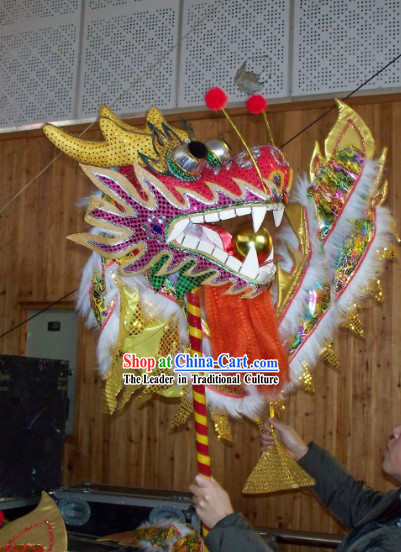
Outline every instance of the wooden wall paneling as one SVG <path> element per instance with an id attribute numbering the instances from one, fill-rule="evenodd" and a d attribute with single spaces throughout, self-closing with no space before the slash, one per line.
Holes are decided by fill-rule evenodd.
<path id="1" fill-rule="evenodd" d="M 378 489 L 387 490 L 393 485 L 381 472 L 381 453 L 392 425 L 400 421 L 401 375 L 400 360 L 401 354 L 401 266 L 398 259 L 387 265 L 382 280 L 386 303 L 380 305 L 372 299 L 365 303 L 361 314 L 367 336 L 363 341 L 342 328 L 336 333 L 335 346 L 340 358 L 339 372 L 320 361 L 314 376 L 316 393 L 312 396 L 299 391 L 291 396 L 284 417 L 308 440 L 312 439 L 328 449 L 356 475 Z M 196 473 L 193 419 L 173 433 L 166 429 L 179 404 L 159 398 L 139 409 L 132 404 L 111 418 L 106 412 L 101 379 L 95 371 L 97 333 L 84 328 L 83 321 L 80 326 L 78 349 L 77 414 L 73 439 L 65 445 L 64 480 L 67 485 L 82 480 L 115 484 L 186 490 Z M 63 155 L 2 214 L 0 229 L 0 289 L 0 332 L 21 321 L 23 302 L 51 302 L 78 286 L 81 271 L 89 252 L 65 239 L 66 235 L 84 230 L 83 209 L 76 206 L 78 198 L 90 195 L 94 188 L 75 162 Z M 213 471 L 229 492 L 236 508 L 241 509 L 255 525 L 343 533 L 343 528 L 326 512 L 308 490 L 265 497 L 245 497 L 241 495 L 242 485 L 258 459 L 258 431 L 251 422 L 233 422 L 234 443 L 228 446 L 218 441 L 210 424 Z M 0 207 L 56 155 L 56 150 L 39 131 L 0 135 Z M 401 198 L 397 179 L 401 171 L 401 154 L 398 136 L 401 125 L 401 95 L 388 95 L 378 97 L 354 98 L 350 101 L 372 129 L 379 151 L 384 144 L 389 147 L 387 174 L 390 184 L 387 204 L 394 210 L 397 220 L 401 220 Z M 332 105 L 330 100 L 323 102 L 271 105 L 269 117 L 276 143 L 280 145 L 319 116 Z M 322 143 L 337 116 L 335 110 L 284 148 L 296 176 L 307 172 L 315 140 Z M 240 143 L 227 121 L 219 115 L 199 112 L 186 114 L 199 138 L 206 140 L 218 136 L 225 137 L 236 152 L 241 149 Z M 238 108 L 231 111 L 232 118 L 252 146 L 266 141 L 262 119 Z M 19 354 L 21 331 L 14 331 L 0 340 L 0 351 L 7 354 Z M 97 139 L 100 131 L 90 128 L 85 137 Z M 280 549 L 301 552 L 303 547 L 288 547 Z M 179 115 L 167 117 L 178 125 Z M 83 128 L 78 126 L 71 131 L 78 132 Z"/>

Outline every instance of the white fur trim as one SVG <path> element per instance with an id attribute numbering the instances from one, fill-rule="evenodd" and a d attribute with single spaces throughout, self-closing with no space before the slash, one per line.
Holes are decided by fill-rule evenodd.
<path id="1" fill-rule="evenodd" d="M 255 386 L 246 386 L 246 391 L 249 393 L 243 398 L 233 398 L 219 393 L 210 387 L 206 387 L 206 394 L 207 404 L 209 408 L 214 408 L 226 411 L 232 418 L 240 418 L 242 415 L 252 419 L 260 414 L 264 407 L 265 403 L 265 399 L 262 393 L 261 394 Z"/>
<path id="2" fill-rule="evenodd" d="M 79 315 L 85 319 L 88 328 L 94 328 L 98 327 L 98 323 L 92 311 L 89 294 L 92 284 L 93 274 L 96 270 L 101 274 L 101 258 L 97 253 L 93 252 L 89 258 L 83 270 L 76 301 L 76 309 Z"/>
<path id="3" fill-rule="evenodd" d="M 283 341 L 292 336 L 298 327 L 300 318 L 303 313 L 309 299 L 308 290 L 312 289 L 317 282 L 327 282 L 329 278 L 328 268 L 326 263 L 322 246 L 317 236 L 317 224 L 313 200 L 308 200 L 306 206 L 307 221 L 310 247 L 311 248 L 309 264 L 303 277 L 302 282 L 295 296 L 291 298 L 290 305 L 286 311 L 283 318 L 280 323 L 279 329 L 280 335 Z M 308 185 L 308 179 L 304 178 L 298 181 L 295 191 L 290 200 L 302 197 L 306 197 L 306 192 Z M 295 235 L 290 227 L 286 232 L 285 237 L 288 241 L 288 233 L 291 232 L 295 239 Z M 294 247 L 299 247 L 297 241 Z M 285 254 L 289 256 L 288 249 Z"/>
<path id="4" fill-rule="evenodd" d="M 328 310 L 319 322 L 315 329 L 299 351 L 295 354 L 290 363 L 290 369 L 291 383 L 286 386 L 285 391 L 289 391 L 298 384 L 303 371 L 302 362 L 306 361 L 310 367 L 314 365 L 326 340 L 331 339 L 338 326 L 348 315 L 349 308 L 354 302 L 365 298 L 368 294 L 367 285 L 370 280 L 380 274 L 384 263 L 377 253 L 377 249 L 387 246 L 392 242 L 393 238 L 391 231 L 392 216 L 386 207 L 377 207 L 375 223 L 376 232 L 364 259 L 357 269 L 352 279 L 341 296 Z"/>

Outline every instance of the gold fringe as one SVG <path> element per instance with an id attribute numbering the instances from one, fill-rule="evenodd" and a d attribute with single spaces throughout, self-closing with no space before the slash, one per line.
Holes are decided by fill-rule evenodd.
<path id="1" fill-rule="evenodd" d="M 384 297 L 382 285 L 381 281 L 379 278 L 375 278 L 369 283 L 367 287 L 368 293 L 370 293 L 375 299 L 378 303 L 383 304 L 384 302 Z"/>
<path id="2" fill-rule="evenodd" d="M 169 429 L 174 429 L 179 426 L 185 423 L 190 415 L 192 414 L 193 410 L 193 403 L 191 399 L 187 394 L 187 389 L 185 389 L 185 393 L 182 397 L 177 411 L 173 418 L 169 423 Z"/>
<path id="3" fill-rule="evenodd" d="M 221 410 L 215 409 L 210 409 L 211 417 L 219 440 L 224 439 L 230 442 L 234 441 L 233 440 L 231 426 L 229 422 L 227 412 Z"/>
<path id="4" fill-rule="evenodd" d="M 398 258 L 399 254 L 397 250 L 394 247 L 390 246 L 389 247 L 385 247 L 377 249 L 377 253 L 382 260 L 393 260 L 396 258 Z M 399 238 L 397 238 L 397 242 L 399 243 L 401 242 L 398 242 Z"/>
<path id="5" fill-rule="evenodd" d="M 339 370 L 340 366 L 339 360 L 334 350 L 333 345 L 333 341 L 326 341 L 320 352 L 320 356 L 337 371 Z"/>
<path id="6" fill-rule="evenodd" d="M 343 323 L 342 326 L 349 329 L 359 337 L 364 338 L 365 334 L 361 321 L 358 311 L 357 305 L 354 304 L 350 309 L 348 317 Z"/>
<path id="7" fill-rule="evenodd" d="M 311 394 L 315 394 L 315 387 L 314 387 L 312 375 L 309 369 L 308 363 L 306 361 L 302 361 L 303 372 L 299 379 L 302 388 L 304 392 Z"/>
<path id="8" fill-rule="evenodd" d="M 262 432 L 264 428 L 264 425 L 262 419 L 260 417 L 256 417 L 251 420 L 257 425 L 259 431 Z"/>

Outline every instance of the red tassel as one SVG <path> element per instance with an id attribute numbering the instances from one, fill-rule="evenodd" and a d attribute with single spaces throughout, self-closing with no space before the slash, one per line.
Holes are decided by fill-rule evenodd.
<path id="1" fill-rule="evenodd" d="M 214 87 L 208 91 L 205 95 L 205 101 L 208 108 L 213 111 L 218 111 L 222 109 L 226 106 L 228 98 L 226 94 L 222 89 L 218 87 Z"/>
<path id="2" fill-rule="evenodd" d="M 267 110 L 268 106 L 268 103 L 266 99 L 261 95 L 259 95 L 255 94 L 248 98 L 246 104 L 249 112 L 253 114 L 259 114 Z"/>

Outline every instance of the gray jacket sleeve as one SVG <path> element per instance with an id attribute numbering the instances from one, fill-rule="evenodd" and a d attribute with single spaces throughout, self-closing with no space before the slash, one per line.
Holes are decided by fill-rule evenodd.
<path id="1" fill-rule="evenodd" d="M 384 494 L 374 491 L 365 485 L 363 481 L 357 481 L 332 457 L 324 450 L 312 442 L 308 444 L 309 449 L 305 456 L 298 462 L 308 473 L 314 477 L 317 483 L 313 488 L 313 490 L 327 509 L 336 516 L 337 519 L 347 527 L 352 529 L 382 498 Z"/>
<path id="2" fill-rule="evenodd" d="M 216 524 L 206 537 L 205 542 L 209 552 L 273 552 L 273 549 L 265 543 L 261 537 L 252 527 L 242 514 L 238 513 L 232 513 L 221 520 Z"/>

